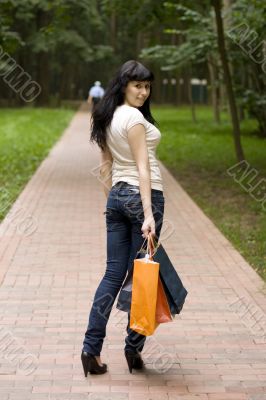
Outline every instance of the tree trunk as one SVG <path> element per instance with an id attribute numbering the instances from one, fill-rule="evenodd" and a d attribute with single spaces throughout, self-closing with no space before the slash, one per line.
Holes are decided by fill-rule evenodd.
<path id="1" fill-rule="evenodd" d="M 72 64 L 68 63 L 67 62 L 61 74 L 60 89 L 60 98 L 64 100 L 67 99 L 71 99 L 71 92 L 72 90 L 71 86 L 73 83 L 73 68 Z"/>
<path id="2" fill-rule="evenodd" d="M 37 59 L 38 57 L 38 66 L 37 81 L 40 86 L 41 86 L 41 90 L 40 94 L 36 99 L 37 104 L 40 106 L 47 105 L 49 102 L 49 93 L 50 95 L 49 87 L 50 83 L 49 62 L 49 54 L 45 52 L 43 52 L 38 54 Z"/>
<path id="3" fill-rule="evenodd" d="M 215 12 L 217 30 L 217 34 L 218 46 L 224 73 L 224 78 L 226 86 L 230 109 L 233 128 L 233 132 L 234 142 L 237 159 L 239 161 L 245 160 L 244 154 L 241 143 L 241 137 L 240 126 L 238 116 L 236 103 L 234 94 L 233 89 L 232 80 L 230 72 L 229 67 L 225 45 L 224 33 L 223 24 L 221 13 L 221 0 L 212 0 L 212 4 L 214 8 Z"/>
<path id="4" fill-rule="evenodd" d="M 182 79 L 180 73 L 180 71 L 177 76 L 177 105 L 181 105 L 182 103 Z"/>
<path id="5" fill-rule="evenodd" d="M 154 71 L 155 81 L 154 81 L 152 98 L 156 103 L 161 104 L 163 103 L 162 92 L 163 94 L 162 87 L 162 72 L 160 68 L 160 64 L 159 63 L 155 61 L 154 67 Z M 156 43 L 160 44 L 161 42 L 161 32 L 158 28 L 158 30 L 153 30 L 152 29 L 151 34 L 155 39 Z M 148 43 L 144 44 L 148 47 Z"/>
<path id="6" fill-rule="evenodd" d="M 142 43 L 143 43 L 143 39 L 142 32 L 140 31 L 138 31 L 136 39 L 136 57 L 137 59 L 139 55 L 143 46 Z"/>
<path id="7" fill-rule="evenodd" d="M 260 98 L 263 98 L 264 94 L 266 90 L 265 83 L 265 79 L 261 69 L 261 65 L 253 63 L 255 64 L 252 64 L 252 68 L 250 76 L 253 83 L 251 87 L 256 88 L 257 93 L 259 94 Z M 266 137 L 266 109 L 263 105 L 259 106 L 257 103 L 253 108 L 253 116 L 257 119 L 259 126 L 260 137 Z"/>
<path id="8" fill-rule="evenodd" d="M 192 91 L 191 79 L 191 75 L 189 73 L 189 79 L 187 81 L 187 90 L 189 102 L 191 109 L 192 121 L 195 123 L 197 123 L 196 113 L 195 109 L 195 105 L 193 100 Z"/>
<path id="9" fill-rule="evenodd" d="M 214 121 L 218 124 L 220 124 L 220 112 L 219 95 L 218 76 L 217 71 L 217 67 L 218 66 L 214 65 L 213 61 L 210 57 L 208 60 L 208 66 L 210 79 L 211 87 L 211 94 L 213 111 L 214 117 Z"/>
<path id="10" fill-rule="evenodd" d="M 175 99 L 175 103 L 178 107 L 181 103 L 181 98 L 180 81 L 180 74 L 179 70 L 177 71 L 176 72 L 175 78 L 176 80 L 176 90 Z"/>
<path id="11" fill-rule="evenodd" d="M 111 15 L 110 22 L 110 44 L 113 49 L 114 49 L 114 53 L 116 52 L 117 44 L 116 46 L 117 40 L 117 33 L 116 35 L 117 29 L 117 24 L 116 15 L 116 11 L 113 11 Z"/>
<path id="12" fill-rule="evenodd" d="M 36 99 L 37 105 L 41 106 L 45 105 L 49 103 L 49 98 L 50 90 L 49 92 L 50 80 L 49 66 L 50 64 L 50 56 L 48 52 L 43 51 L 36 54 L 37 64 L 37 83 L 41 86 L 41 90 L 40 94 Z M 38 10 L 36 19 L 38 30 L 48 25 L 50 21 L 50 16 L 48 12 L 42 10 Z"/>
<path id="13" fill-rule="evenodd" d="M 240 122 L 244 120 L 245 118 L 245 114 L 244 109 L 242 105 L 239 105 L 238 110 L 239 116 L 239 120 Z"/>
<path id="14" fill-rule="evenodd" d="M 182 73 L 182 77 L 181 95 L 181 103 L 184 104 L 190 104 L 190 94 L 189 94 L 191 89 L 190 86 L 190 74 L 189 74 L 187 69 L 183 69 Z"/>
<path id="15" fill-rule="evenodd" d="M 153 88 L 152 99 L 157 103 L 161 104 L 162 102 L 162 95 L 161 86 L 162 82 L 160 66 L 157 64 L 155 64 L 154 69 L 155 80 Z"/>

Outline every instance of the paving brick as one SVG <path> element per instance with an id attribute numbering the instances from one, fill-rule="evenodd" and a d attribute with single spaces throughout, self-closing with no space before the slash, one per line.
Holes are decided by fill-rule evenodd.
<path id="1" fill-rule="evenodd" d="M 208 400 L 249 400 L 248 397 L 248 395 L 244 393 L 232 393 L 234 394 L 226 393 L 219 394 L 215 393 L 214 394 L 210 393 L 212 394 L 208 394 Z"/>
<path id="2" fill-rule="evenodd" d="M 169 396 L 169 400 L 208 400 L 207 394 L 175 394 L 169 393 L 168 396 Z"/>

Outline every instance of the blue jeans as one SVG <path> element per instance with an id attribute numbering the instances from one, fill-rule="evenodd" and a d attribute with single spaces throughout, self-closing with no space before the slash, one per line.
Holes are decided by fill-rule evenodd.
<path id="1" fill-rule="evenodd" d="M 138 251 L 141 247 L 144 241 L 141 229 L 144 219 L 143 209 L 139 190 L 139 186 L 130 185 L 124 182 L 119 182 L 111 188 L 107 201 L 106 210 L 107 244 L 107 265 L 105 273 L 96 291 L 89 317 L 89 321 L 83 344 L 83 350 L 93 355 L 99 356 L 102 349 L 103 341 L 106 335 L 106 326 L 115 300 L 125 278 L 128 270 L 132 265 Z M 163 191 L 152 189 L 151 193 L 153 216 L 154 214 L 156 235 L 159 238 L 163 220 L 164 208 L 164 200 Z M 130 329 L 129 326 L 130 314 L 128 314 L 127 336 L 125 339 L 125 350 L 136 351 L 141 352 L 143 348 L 146 337 Z"/>

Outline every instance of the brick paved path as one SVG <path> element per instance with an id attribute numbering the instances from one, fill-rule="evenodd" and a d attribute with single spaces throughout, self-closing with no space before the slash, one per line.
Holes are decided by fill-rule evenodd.
<path id="1" fill-rule="evenodd" d="M 123 353 L 126 322 L 126 315 L 113 307 L 102 354 L 110 369 L 106 375 L 84 377 L 80 360 L 80 351 L 93 294 L 105 269 L 105 197 L 93 170 L 99 163 L 99 151 L 88 142 L 88 114 L 80 111 L 76 115 L 60 140 L 32 178 L 0 227 L 0 282 L 1 321 L 0 334 L 0 400 L 48 399 L 53 400 L 61 399 L 174 400 L 178 399 L 187 400 L 257 400 L 266 399 L 266 356 L 265 315 L 266 309 L 265 284 L 188 196 L 162 165 L 166 202 L 165 224 L 162 235 L 163 242 L 189 293 L 182 313 L 170 324 L 161 325 L 154 336 L 147 339 L 143 357 L 146 363 L 146 372 L 135 371 L 129 374 Z"/>

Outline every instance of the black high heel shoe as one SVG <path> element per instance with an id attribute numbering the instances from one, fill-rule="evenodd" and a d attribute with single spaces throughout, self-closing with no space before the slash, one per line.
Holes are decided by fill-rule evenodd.
<path id="1" fill-rule="evenodd" d="M 133 368 L 138 369 L 142 369 L 144 364 L 140 354 L 138 353 L 127 351 L 125 351 L 125 355 L 130 373 L 132 373 L 132 370 Z"/>
<path id="2" fill-rule="evenodd" d="M 101 367 L 98 363 L 94 356 L 86 352 L 82 351 L 81 355 L 81 359 L 83 367 L 85 377 L 87 377 L 88 372 L 90 372 L 90 374 L 104 374 L 106 371 L 107 373 L 107 365 L 103 363 L 103 364 Z"/>

